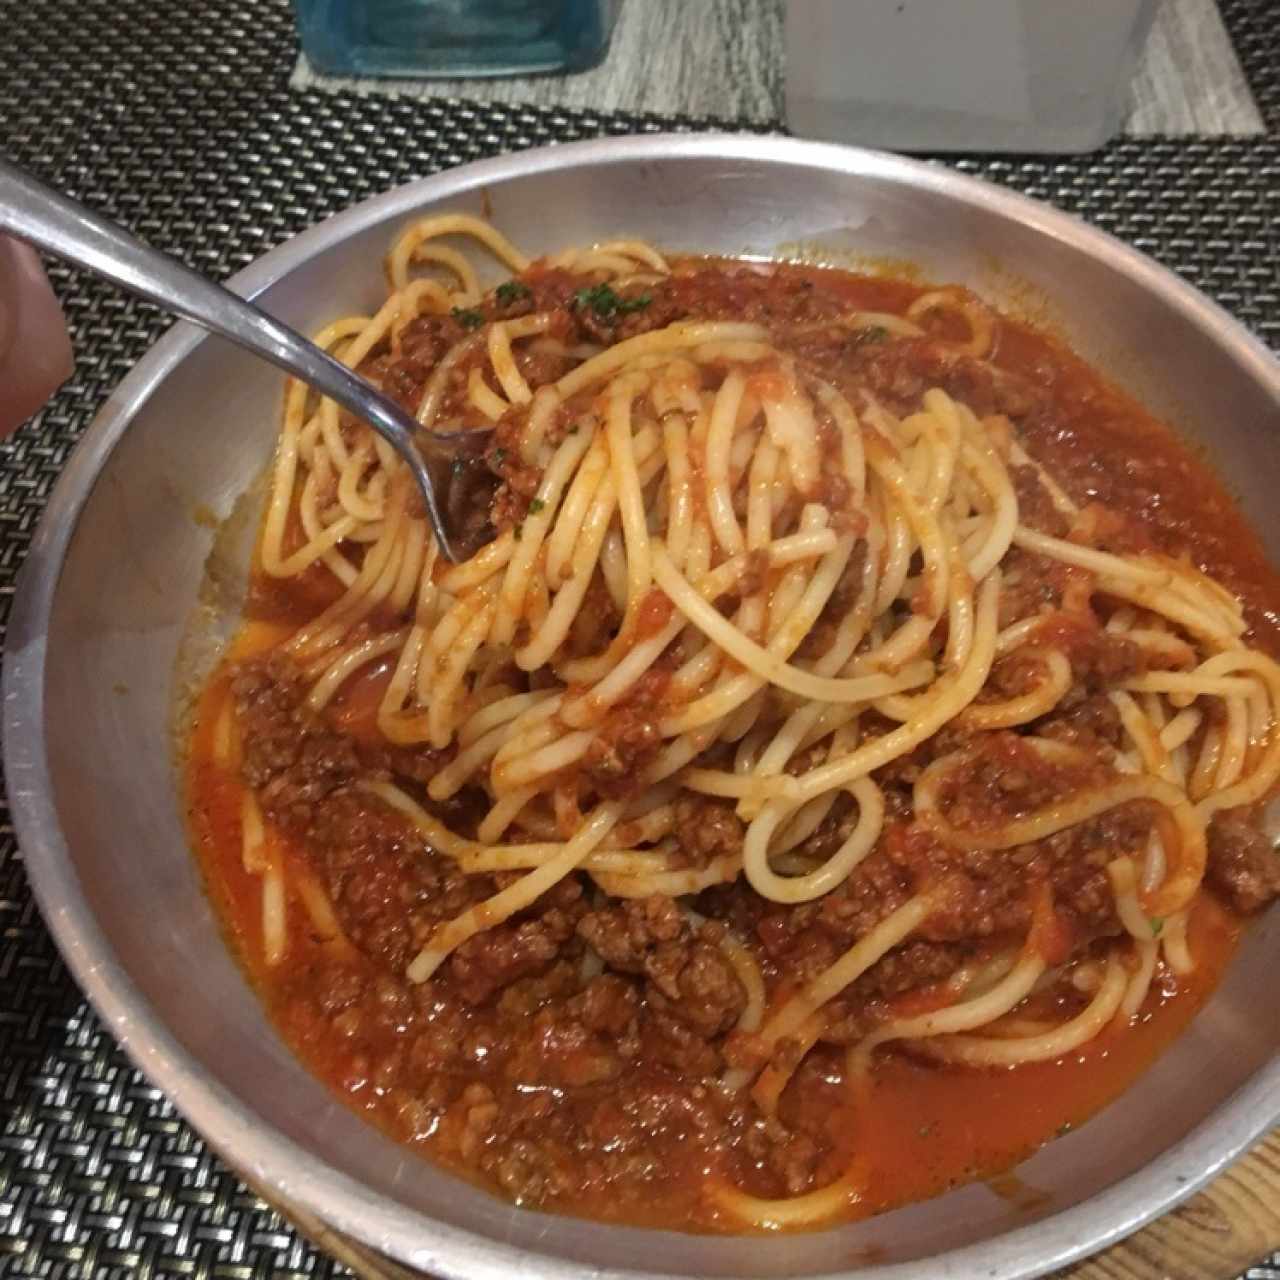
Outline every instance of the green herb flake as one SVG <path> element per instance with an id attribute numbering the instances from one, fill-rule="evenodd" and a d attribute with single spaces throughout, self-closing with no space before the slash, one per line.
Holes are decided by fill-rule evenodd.
<path id="1" fill-rule="evenodd" d="M 494 450 L 492 454 L 492 463 L 495 467 L 503 464 L 506 456 L 506 452 L 505 448 L 499 447 Z"/>
<path id="2" fill-rule="evenodd" d="M 474 330 L 484 324 L 485 318 L 481 310 L 455 307 L 452 310 L 452 316 L 465 328 Z"/>
<path id="3" fill-rule="evenodd" d="M 513 526 L 513 536 L 516 541 L 522 540 L 523 523 L 518 523 Z"/>
<path id="4" fill-rule="evenodd" d="M 591 309 L 600 319 L 609 320 L 644 309 L 652 302 L 651 295 L 645 294 L 632 298 L 621 297 L 608 284 L 600 284 L 579 289 L 572 297 L 572 305 L 581 309 Z"/>
<path id="5" fill-rule="evenodd" d="M 1161 934 L 1165 923 L 1163 918 L 1156 917 L 1149 920 L 1153 938 L 1158 938 Z"/>
<path id="6" fill-rule="evenodd" d="M 888 338 L 889 334 L 888 330 L 884 326 L 876 325 L 861 330 L 861 341 L 870 344 L 882 342 Z"/>
<path id="7" fill-rule="evenodd" d="M 536 497 L 530 500 L 528 511 L 528 515 L 536 515 L 545 509 L 546 502 Z"/>
<path id="8" fill-rule="evenodd" d="M 503 306 L 508 306 L 532 296 L 532 291 L 520 281 L 512 280 L 499 285 L 495 291 L 496 300 Z"/>

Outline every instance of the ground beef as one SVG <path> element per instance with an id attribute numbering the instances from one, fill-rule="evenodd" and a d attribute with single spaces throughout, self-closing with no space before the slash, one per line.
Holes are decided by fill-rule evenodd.
<path id="1" fill-rule="evenodd" d="M 266 659 L 243 664 L 233 678 L 232 690 L 244 751 L 242 770 L 245 781 L 254 789 L 269 816 L 290 826 L 305 824 L 316 805 L 336 790 L 349 785 L 360 773 L 360 764 L 353 739 L 330 731 L 319 716 L 309 712 L 303 702 L 305 691 L 301 672 L 287 659 L 275 653 Z"/>
<path id="2" fill-rule="evenodd" d="M 655 1002 L 650 999 L 642 1020 L 640 1034 L 645 1059 L 676 1075 L 700 1080 L 716 1075 L 724 1064 L 718 1044 L 700 1034 L 698 1030 L 680 1019 L 657 1009 Z"/>
<path id="3" fill-rule="evenodd" d="M 486 322 L 513 318 L 533 312 L 537 298 L 528 291 L 507 301 L 492 295 L 473 308 L 417 316 L 400 331 L 397 350 L 384 349 L 361 364 L 360 372 L 381 386 L 409 412 L 416 412 L 428 381 L 441 359 L 455 346 L 478 333 Z M 558 340 L 562 346 L 577 340 L 580 332 L 563 298 L 545 298 L 547 305 L 538 309 L 550 312 L 548 328 L 542 336 L 516 347 L 516 364 L 532 389 L 558 379 L 575 361 L 545 344 L 547 338 Z M 475 414 L 466 406 L 466 387 L 473 367 L 488 371 L 481 344 L 477 342 L 475 353 L 467 352 L 450 372 L 438 412 L 441 419 L 474 420 Z M 471 421 L 471 425 L 489 425 L 485 422 Z"/>
<path id="4" fill-rule="evenodd" d="M 601 576 L 593 576 L 588 586 L 578 613 L 571 626 L 566 651 L 570 656 L 589 656 L 603 648 L 602 637 L 612 638 L 620 628 L 623 618 L 606 583 Z"/>
<path id="5" fill-rule="evenodd" d="M 928 738 L 910 753 L 893 761 L 875 774 L 877 782 L 885 789 L 886 800 L 891 810 L 904 814 L 910 814 L 912 802 L 911 790 L 922 771 L 936 760 L 971 743 L 975 732 L 960 722 L 953 721 Z M 880 725 L 868 716 L 869 732 L 878 736 L 890 730 L 890 724 Z M 837 809 L 844 812 L 840 807 L 841 802 L 837 801 Z"/>
<path id="6" fill-rule="evenodd" d="M 574 294 L 582 287 L 582 277 L 560 268 L 536 266 L 522 278 L 522 282 L 530 289 L 529 312 L 542 312 L 559 309 L 571 314 Z"/>
<path id="7" fill-rule="evenodd" d="M 394 971 L 401 971 L 442 920 L 447 919 L 494 890 L 488 877 L 462 877 L 449 861 L 436 858 L 405 819 L 353 784 L 398 760 L 402 772 L 425 781 L 439 764 L 440 753 L 417 752 L 410 767 L 402 749 L 379 746 L 363 749 L 353 738 L 337 733 L 305 705 L 306 682 L 294 664 L 279 655 L 243 663 L 233 678 L 232 688 L 243 745 L 242 775 L 255 792 L 267 818 L 290 836 L 321 878 L 345 933 L 356 946 Z"/>
<path id="8" fill-rule="evenodd" d="M 608 973 L 596 976 L 570 1004 L 571 1011 L 590 1029 L 604 1034 L 616 1041 L 624 1041 L 630 1028 L 634 1026 L 640 1006 L 640 997 L 636 985 L 617 975 Z"/>
<path id="9" fill-rule="evenodd" d="M 982 939 L 1025 935 L 1032 914 L 1029 887 L 1046 880 L 1052 887 L 1055 908 L 1078 940 L 1110 935 L 1118 930 L 1105 865 L 1121 851 L 1141 848 L 1154 817 L 1145 804 L 1126 805 L 1040 842 L 999 851 L 949 848 L 909 820 L 890 820 L 878 846 L 840 886 L 818 901 L 794 906 L 732 904 L 737 886 L 704 896 L 705 908 L 754 932 L 772 965 L 801 981 L 821 971 L 913 895 L 930 884 L 945 886 L 943 901 L 921 927 L 913 944 L 891 953 L 861 979 L 855 993 L 862 999 L 891 997 L 919 983 L 944 977 L 961 962 L 966 945 Z"/>
<path id="10" fill-rule="evenodd" d="M 360 372 L 378 385 L 410 413 L 415 412 L 430 374 L 443 355 L 467 334 L 463 325 L 451 315 L 422 315 L 409 322 L 401 333 L 399 354 L 386 350 L 361 364 Z"/>
<path id="11" fill-rule="evenodd" d="M 798 326 L 808 329 L 827 323 L 848 310 L 839 299 L 805 281 L 797 281 L 794 288 L 778 291 L 772 271 L 749 266 L 724 270 L 718 265 L 682 264 L 670 278 L 645 289 L 652 295 L 654 305 L 672 307 L 673 315 L 683 318 L 724 319 L 761 324 L 771 328 Z M 785 333 L 783 340 L 794 335 Z"/>
<path id="12" fill-rule="evenodd" d="M 921 987 L 944 981 L 952 976 L 973 954 L 973 947 L 966 943 L 941 943 L 914 940 L 906 942 L 886 955 L 831 1002 L 824 1039 L 842 1045 L 854 1044 L 868 1034 L 889 1012 L 887 1001 Z"/>
<path id="13" fill-rule="evenodd" d="M 909 941 L 886 955 L 866 972 L 850 989 L 850 994 L 862 1001 L 871 997 L 892 998 L 920 987 L 949 978 L 972 953 L 972 948 L 966 944 L 937 943 L 922 941 Z"/>
<path id="14" fill-rule="evenodd" d="M 1236 911 L 1247 914 L 1261 910 L 1280 894 L 1280 857 L 1273 843 L 1254 825 L 1229 810 L 1215 814 L 1208 828 L 1208 860 L 1205 880 Z"/>
<path id="15" fill-rule="evenodd" d="M 1034 723 L 1031 730 L 1037 735 L 1093 750 L 1119 747 L 1125 733 L 1115 704 L 1104 694 L 1092 694 L 1076 702 L 1066 710 L 1057 709 L 1050 715 Z"/>
<path id="16" fill-rule="evenodd" d="M 1038 628 L 1032 643 L 1062 651 L 1071 665 L 1072 684 L 1046 721 L 1059 720 L 1085 703 L 1092 703 L 1094 709 L 1084 718 L 1091 721 L 1097 737 L 1118 742 L 1118 736 L 1110 732 L 1107 722 L 1113 714 L 1100 710 L 1098 700 L 1126 680 L 1148 670 L 1147 652 L 1126 636 L 1104 629 L 1092 614 L 1050 613 Z M 1085 723 L 1081 719 L 1076 730 Z"/>
<path id="17" fill-rule="evenodd" d="M 739 596 L 744 598 L 761 593 L 767 585 L 771 563 L 770 553 L 762 548 L 747 552 L 745 565 L 738 579 L 737 589 Z"/>
<path id="18" fill-rule="evenodd" d="M 1147 667 L 1144 651 L 1133 641 L 1120 634 L 1100 629 L 1077 629 L 1066 648 L 1072 669 L 1074 687 L 1080 699 L 1095 692 L 1114 688 L 1122 682 L 1144 672 Z M 1073 700 L 1070 694 L 1063 701 L 1068 704 Z"/>
<path id="19" fill-rule="evenodd" d="M 815 659 L 827 654 L 833 644 L 840 624 L 854 607 L 862 588 L 867 552 L 867 542 L 858 540 L 833 590 L 799 649 L 800 657 Z"/>
<path id="20" fill-rule="evenodd" d="M 1002 629 L 1016 622 L 1059 607 L 1072 572 L 1070 568 L 1062 563 L 1012 547 L 1003 560 L 1003 572 L 998 613 L 999 625 Z"/>
<path id="21" fill-rule="evenodd" d="M 1036 688 L 1043 678 L 1043 664 L 1035 654 L 1028 654 L 1025 649 L 1020 648 L 1007 655 L 996 659 L 985 684 L 975 700 L 978 705 L 1003 702 L 1021 696 Z"/>
<path id="22" fill-rule="evenodd" d="M 642 899 L 626 901 L 585 914 L 578 922 L 578 932 L 613 970 L 645 975 L 647 1003 L 660 1015 L 663 1028 L 671 1018 L 705 1040 L 731 1028 L 745 1005 L 745 991 L 713 939 L 695 935 L 673 899 L 657 895 Z"/>
<path id="23" fill-rule="evenodd" d="M 297 665 L 278 652 L 241 663 L 232 678 L 232 693 L 243 746 L 242 777 L 253 788 L 268 815 L 288 829 L 311 827 L 317 806 L 330 795 L 346 788 L 360 777 L 394 775 L 426 784 L 451 754 L 422 747 L 402 747 L 380 741 L 365 742 L 332 728 L 325 717 L 310 710 L 304 701 L 310 685 Z"/>
<path id="24" fill-rule="evenodd" d="M 598 729 L 582 761 L 582 774 L 598 795 L 619 798 L 633 793 L 644 785 L 644 767 L 664 745 L 657 723 L 664 712 L 664 696 L 672 672 L 665 653 L 634 685 L 623 700 L 614 705 Z M 642 639 L 661 630 L 670 614 L 671 604 L 662 593 L 653 590 L 640 606 L 636 619 L 636 639 Z"/>
<path id="25" fill-rule="evenodd" d="M 645 972 L 649 982 L 646 992 L 650 1007 L 670 1014 L 701 1037 L 710 1038 L 729 1030 L 736 1022 L 746 1003 L 745 990 L 719 947 L 700 938 L 687 943 L 670 942 L 659 945 L 646 960 Z"/>
<path id="26" fill-rule="evenodd" d="M 576 926 L 586 910 L 581 885 L 576 879 L 571 878 L 559 883 L 532 908 L 529 918 L 507 922 L 495 928 L 481 931 L 457 948 L 450 958 L 448 967 L 456 989 L 463 1000 L 470 1004 L 480 1004 L 519 978 L 543 972 L 560 956 L 562 948 L 575 937 Z"/>
<path id="27" fill-rule="evenodd" d="M 495 1091 L 501 1106 L 489 1122 L 474 1162 L 517 1202 L 534 1206 L 585 1193 L 641 1197 L 647 1185 L 670 1175 L 670 1163 L 676 1152 L 693 1160 L 720 1141 L 727 1127 L 726 1104 L 713 1093 L 651 1069 L 640 1069 L 619 1078 L 578 1086 L 571 1097 L 545 1089 L 518 1091 L 507 1085 Z M 477 1103 L 460 1099 L 452 1111 L 466 1125 L 466 1109 Z"/>
<path id="28" fill-rule="evenodd" d="M 636 790 L 642 781 L 644 767 L 661 749 L 663 741 L 651 706 L 627 704 L 615 708 L 591 742 L 582 761 L 582 772 L 599 795 L 614 798 L 624 796 Z"/>
<path id="29" fill-rule="evenodd" d="M 506 530 L 520 525 L 527 515 L 529 504 L 536 490 L 536 485 L 531 486 L 528 492 L 524 492 L 514 483 L 504 480 L 497 486 L 490 504 L 488 518 L 494 529 L 500 533 Z"/>
<path id="30" fill-rule="evenodd" d="M 861 345 L 851 368 L 890 410 L 902 416 L 916 410 L 926 389 L 939 387 L 968 406 L 980 417 L 999 412 L 1019 416 L 1030 402 L 1029 393 L 1018 385 L 1019 380 L 1009 375 L 996 376 L 990 365 L 958 352 L 948 344 L 929 338 L 902 338 L 895 341 Z M 850 366 L 845 364 L 846 377 Z"/>
<path id="31" fill-rule="evenodd" d="M 430 855 L 419 836 L 396 814 L 354 792 L 337 793 L 317 806 L 301 842 L 326 887 L 343 930 L 358 947 L 396 973 L 403 970 L 440 921 L 461 910 L 484 893 L 484 883 L 465 879 L 448 865 Z"/>
<path id="32" fill-rule="evenodd" d="M 666 280 L 643 285 L 606 285 L 609 291 L 594 305 L 588 292 L 593 286 L 581 277 L 557 268 L 537 268 L 525 277 L 532 292 L 532 311 L 558 310 L 568 318 L 570 340 L 608 345 L 664 327 L 689 314 L 689 305 Z M 617 308 L 610 306 L 610 295 L 625 304 Z M 641 304 L 629 308 L 626 303 Z"/>
<path id="33" fill-rule="evenodd" d="M 983 937 L 1009 929 L 1025 929 L 1029 918 L 1029 886 L 1045 879 L 1052 887 L 1055 904 L 1086 937 L 1113 929 L 1112 897 L 1103 868 L 1120 853 L 1142 850 L 1155 817 L 1149 804 L 1136 803 L 1120 806 L 1041 841 L 1009 849 L 991 851 L 940 844 L 925 828 L 914 824 L 897 825 L 883 843 L 887 853 L 910 870 L 914 883 L 947 882 L 947 907 L 933 914 L 922 931 L 923 936 L 951 940 Z M 1105 763 L 1061 764 L 1046 761 L 1014 733 L 987 734 L 957 762 L 938 796 L 940 807 L 962 842 L 965 830 L 978 831 L 1044 808 L 1079 790 L 1093 788 L 1113 776 Z"/>
<path id="34" fill-rule="evenodd" d="M 687 933 L 686 921 L 678 906 L 668 897 L 656 895 L 640 899 L 631 899 L 589 912 L 578 921 L 577 932 L 597 953 L 609 968 L 624 973 L 643 974 L 646 959 L 660 944 L 681 940 Z"/>
<path id="35" fill-rule="evenodd" d="M 579 362 L 560 350 L 552 349 L 536 341 L 516 348 L 516 363 L 522 375 L 531 388 L 537 388 L 558 380 Z M 565 331 L 571 326 L 566 314 L 560 328 Z"/>
<path id="36" fill-rule="evenodd" d="M 1069 525 L 1067 520 L 1054 504 L 1035 467 L 1028 465 L 1016 465 L 1009 468 L 1010 474 L 1017 499 L 1020 522 L 1051 536 L 1062 538 L 1067 533 Z"/>
<path id="37" fill-rule="evenodd" d="M 536 1123 L 532 1128 L 539 1138 L 517 1138 L 504 1135 L 487 1150 L 479 1162 L 481 1168 L 488 1173 L 514 1204 L 535 1206 L 554 1199 L 571 1191 L 573 1182 L 566 1168 L 568 1161 L 557 1161 L 549 1144 L 541 1132 L 542 1126 Z"/>
<path id="38" fill-rule="evenodd" d="M 770 1194 L 792 1196 L 801 1194 L 811 1186 L 815 1170 L 826 1148 L 811 1135 L 790 1130 L 776 1116 L 758 1120 L 746 1129 L 741 1145 L 743 1152 L 764 1172 L 772 1178 L 774 1185 Z"/>
<path id="39" fill-rule="evenodd" d="M 976 736 L 969 746 L 948 758 L 942 778 L 935 782 L 937 807 L 948 825 L 962 835 L 966 832 L 982 832 L 1043 809 L 1074 793 L 1091 790 L 1112 780 L 1114 775 L 1105 762 L 1091 759 L 1061 761 L 1044 756 L 1016 732 L 1004 731 Z"/>
<path id="40" fill-rule="evenodd" d="M 737 816 L 734 801 L 683 793 L 675 801 L 675 824 L 674 835 L 682 852 L 691 865 L 703 867 L 717 858 L 741 854 L 746 824 Z"/>
<path id="41" fill-rule="evenodd" d="M 537 1012 L 529 1022 L 508 1032 L 514 1040 L 509 1049 L 506 1069 L 510 1077 L 527 1085 L 549 1085 L 561 1088 L 579 1088 L 616 1079 L 624 1072 L 635 1055 L 635 1038 L 617 1039 L 593 1027 L 561 1004 L 553 1003 Z"/>
<path id="42" fill-rule="evenodd" d="M 757 900 L 743 904 L 752 915 L 754 932 L 771 966 L 803 982 L 832 964 L 839 955 L 910 897 L 913 891 L 907 874 L 879 849 L 868 856 L 841 886 L 815 902 L 786 906 Z M 718 907 L 723 905 L 713 898 L 709 906 Z"/>
<path id="43" fill-rule="evenodd" d="M 579 320 L 583 327 L 600 335 L 602 340 L 619 342 L 665 327 L 685 317 L 689 312 L 678 298 L 656 293 L 651 286 L 618 291 L 620 295 L 635 298 L 649 297 L 650 301 L 647 305 L 606 321 L 599 321 L 595 313 L 590 310 Z"/>
<path id="44" fill-rule="evenodd" d="M 883 341 L 884 334 L 874 329 L 853 329 L 838 322 L 806 329 L 798 334 L 788 335 L 784 345 L 803 363 L 819 370 L 847 370 L 861 348 L 869 344 Z"/>
<path id="45" fill-rule="evenodd" d="M 490 437 L 477 431 L 474 445 L 468 450 L 459 449 L 454 456 L 449 469 L 443 495 L 437 489 L 437 496 L 443 499 L 445 520 L 459 554 L 465 558 L 484 546 L 498 532 L 494 517 L 500 483 L 488 465 L 482 443 Z M 415 513 L 425 517 L 425 507 Z M 420 504 L 420 496 L 415 493 L 413 498 Z"/>

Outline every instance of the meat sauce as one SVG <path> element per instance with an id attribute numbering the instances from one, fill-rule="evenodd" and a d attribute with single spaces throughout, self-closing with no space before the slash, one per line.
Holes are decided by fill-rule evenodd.
<path id="1" fill-rule="evenodd" d="M 460 877 L 401 825 L 354 796 L 346 784 L 368 769 L 407 779 L 430 777 L 432 756 L 381 744 L 373 718 L 392 663 L 374 663 L 348 683 L 322 717 L 305 713 L 295 677 L 265 655 L 334 596 L 320 572 L 286 581 L 255 578 L 239 640 L 199 701 L 190 738 L 187 777 L 192 841 L 229 940 L 284 1038 L 310 1069 L 376 1125 L 460 1174 L 525 1205 L 610 1221 L 708 1231 L 741 1230 L 707 1191 L 719 1182 L 771 1197 L 802 1193 L 836 1179 L 855 1156 L 873 1175 L 844 1216 L 858 1218 L 1002 1172 L 1118 1097 L 1191 1020 L 1229 963 L 1248 911 L 1264 906 L 1280 885 L 1251 827 L 1227 828 L 1188 930 L 1196 972 L 1176 982 L 1162 971 L 1136 1021 L 1057 1062 L 990 1071 L 947 1068 L 886 1051 L 861 1095 L 847 1087 L 837 1044 L 810 1052 L 769 1120 L 705 1084 L 743 1051 L 731 1032 L 745 996 L 713 943 L 725 926 L 752 941 L 774 994 L 819 970 L 904 898 L 909 868 L 943 855 L 918 839 L 908 822 L 909 772 L 927 763 L 927 752 L 897 763 L 885 785 L 890 817 L 879 846 L 847 884 L 821 900 L 789 909 L 755 899 L 740 883 L 700 894 L 701 932 L 664 899 L 609 903 L 578 879 L 564 882 L 520 919 L 464 944 L 433 982 L 416 988 L 402 977 L 406 962 L 438 923 L 502 886 L 499 876 Z M 1221 483 L 1185 445 L 1052 337 L 999 317 L 992 366 L 947 354 L 945 317 L 922 340 L 869 340 L 830 323 L 849 308 L 901 314 L 924 290 L 910 283 L 807 267 L 755 267 L 686 259 L 645 308 L 583 338 L 611 341 L 688 316 L 754 320 L 831 380 L 870 383 L 891 408 L 913 404 L 925 387 L 938 384 L 979 411 L 1007 413 L 1028 450 L 1079 501 L 1099 501 L 1117 516 L 1117 541 L 1190 557 L 1244 599 L 1255 644 L 1280 653 L 1280 582 Z M 918 940 L 886 957 L 838 1000 L 832 1039 L 854 1040 L 879 1016 L 926 1007 L 941 981 L 1027 922 L 1025 901 L 1012 892 L 1008 858 L 982 854 L 952 868 L 974 889 Z M 274 968 L 262 961 L 261 880 L 241 865 L 241 782 L 215 763 L 214 736 L 228 700 L 240 713 L 246 763 L 288 870 L 289 950 Z M 1111 926 L 1101 864 L 1116 830 L 1101 822 L 1079 836 L 1097 849 L 1045 840 L 1014 874 L 1046 876 L 1064 900 L 1064 947 L 1085 946 Z M 1089 680 L 1130 659 L 1090 635 L 1066 638 L 1085 687 L 1075 708 L 1042 731 L 1067 741 L 1098 742 L 1119 731 Z M 648 750 L 647 709 L 660 701 L 667 676 L 661 663 L 585 765 L 603 794 Z M 741 849 L 742 825 L 727 803 L 682 799 L 680 842 L 692 866 Z M 420 333 L 399 362 L 379 356 L 386 385 L 411 405 L 450 335 Z M 524 277 L 530 296 L 502 314 L 566 306 L 574 279 L 536 264 Z M 341 935 L 316 927 L 299 897 L 299 883 L 319 884 L 331 901 Z M 1052 988 L 1028 1016 L 1071 1017 L 1085 998 Z M 493 505 L 518 520 L 531 486 L 511 472 Z M 816 851 L 844 838 L 839 806 L 810 839 Z M 660 629 L 671 606 L 659 595 L 643 613 L 646 628 Z M 1031 577 L 1038 600 L 1069 589 L 1067 580 Z M 1108 821 L 1142 824 L 1150 817 L 1120 809 Z"/>

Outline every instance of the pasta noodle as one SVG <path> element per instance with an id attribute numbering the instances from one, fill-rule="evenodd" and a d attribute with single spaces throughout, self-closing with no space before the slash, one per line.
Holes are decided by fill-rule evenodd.
<path id="1" fill-rule="evenodd" d="M 390 251 L 386 304 L 326 326 L 319 344 L 403 397 L 424 426 L 494 432 L 476 469 L 487 489 L 472 513 L 489 540 L 456 566 L 439 557 L 400 461 L 367 430 L 297 384 L 289 384 L 258 551 L 258 574 L 308 604 L 270 651 L 302 689 L 299 715 L 349 728 L 360 749 L 313 758 L 310 767 L 366 824 L 395 832 L 396 868 L 430 865 L 430 891 L 363 886 L 339 850 L 323 868 L 299 851 L 310 792 L 290 810 L 233 678 L 220 685 L 211 767 L 239 788 L 240 863 L 260 894 L 263 962 L 283 966 L 300 928 L 349 964 L 362 955 L 361 912 L 403 912 L 386 944 L 410 993 L 472 982 L 487 939 L 501 939 L 513 974 L 539 937 L 547 967 L 585 910 L 616 910 L 619 935 L 582 933 L 570 955 L 581 1026 L 620 975 L 649 983 L 645 1017 L 666 1028 L 691 979 L 666 968 L 677 938 L 722 978 L 729 1014 L 704 1014 L 725 1061 L 708 1075 L 725 1097 L 776 1127 L 809 1062 L 839 1045 L 844 1083 L 859 1098 L 894 1053 L 976 1069 L 1051 1061 L 1120 1031 L 1147 1006 L 1154 982 L 1196 969 L 1187 927 L 1202 898 L 1215 816 L 1263 801 L 1280 780 L 1280 667 L 1253 641 L 1239 599 L 1189 563 L 1118 538 L 1105 510 L 1077 504 L 1053 469 L 1034 460 L 1012 419 L 962 395 L 958 366 L 998 387 L 1001 317 L 963 289 L 920 290 L 901 308 L 851 306 L 820 316 L 748 306 L 657 314 L 692 278 L 644 242 L 622 239 L 532 262 L 486 221 L 453 213 L 411 225 Z M 760 1230 L 818 1223 L 862 1201 L 867 1168 L 850 1158 L 819 1187 L 776 1198 L 715 1178 L 710 1195 L 724 1221 Z M 1054 875 L 1083 845 L 1108 851 L 1088 864 L 1106 926 L 1078 926 Z M 858 1021 L 865 985 L 911 954 L 946 960 L 934 985 L 917 974 Z M 759 940 L 794 917 L 822 935 L 799 978 Z M 649 928 L 670 899 L 681 907 L 641 959 L 630 956 L 627 928 Z M 965 884 L 999 877 L 982 930 L 965 913 Z M 514 279 L 489 290 L 482 265 L 445 238 L 468 240 Z M 723 890 L 750 895 L 751 912 L 707 918 Z M 546 902 L 565 902 L 553 946 L 533 926 Z M 868 369 L 923 350 L 907 376 Z M 1084 702 L 1115 733 L 1090 736 L 1079 713 Z M 278 701 L 278 667 L 253 686 Z M 1125 659 L 1100 677 L 1094 652 Z"/>

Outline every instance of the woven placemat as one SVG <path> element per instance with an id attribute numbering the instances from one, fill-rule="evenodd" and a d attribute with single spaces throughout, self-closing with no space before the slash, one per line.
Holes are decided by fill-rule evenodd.
<path id="1" fill-rule="evenodd" d="M 726 122 L 293 92 L 286 85 L 297 52 L 287 0 L 212 0 L 190 5 L 131 0 L 0 0 L 0 152 L 212 276 L 223 278 L 308 224 L 396 184 L 477 158 L 556 141 L 657 130 L 734 127 Z M 0 1275 L 26 1277 L 317 1278 L 346 1275 L 237 1180 L 127 1060 L 87 1006 L 57 955 L 34 906 L 6 810 L 0 812 Z M 1228 0 L 1223 12 L 1271 135 L 1230 141 L 1124 141 L 1083 159 L 954 159 L 959 167 L 1075 212 L 1147 251 L 1219 301 L 1280 349 L 1280 10 L 1270 0 Z M 169 322 L 153 310 L 78 272 L 58 266 L 51 272 L 73 328 L 76 374 L 44 412 L 0 450 L 0 625 L 7 618 L 15 578 L 47 495 L 69 451 L 105 397 Z"/>

